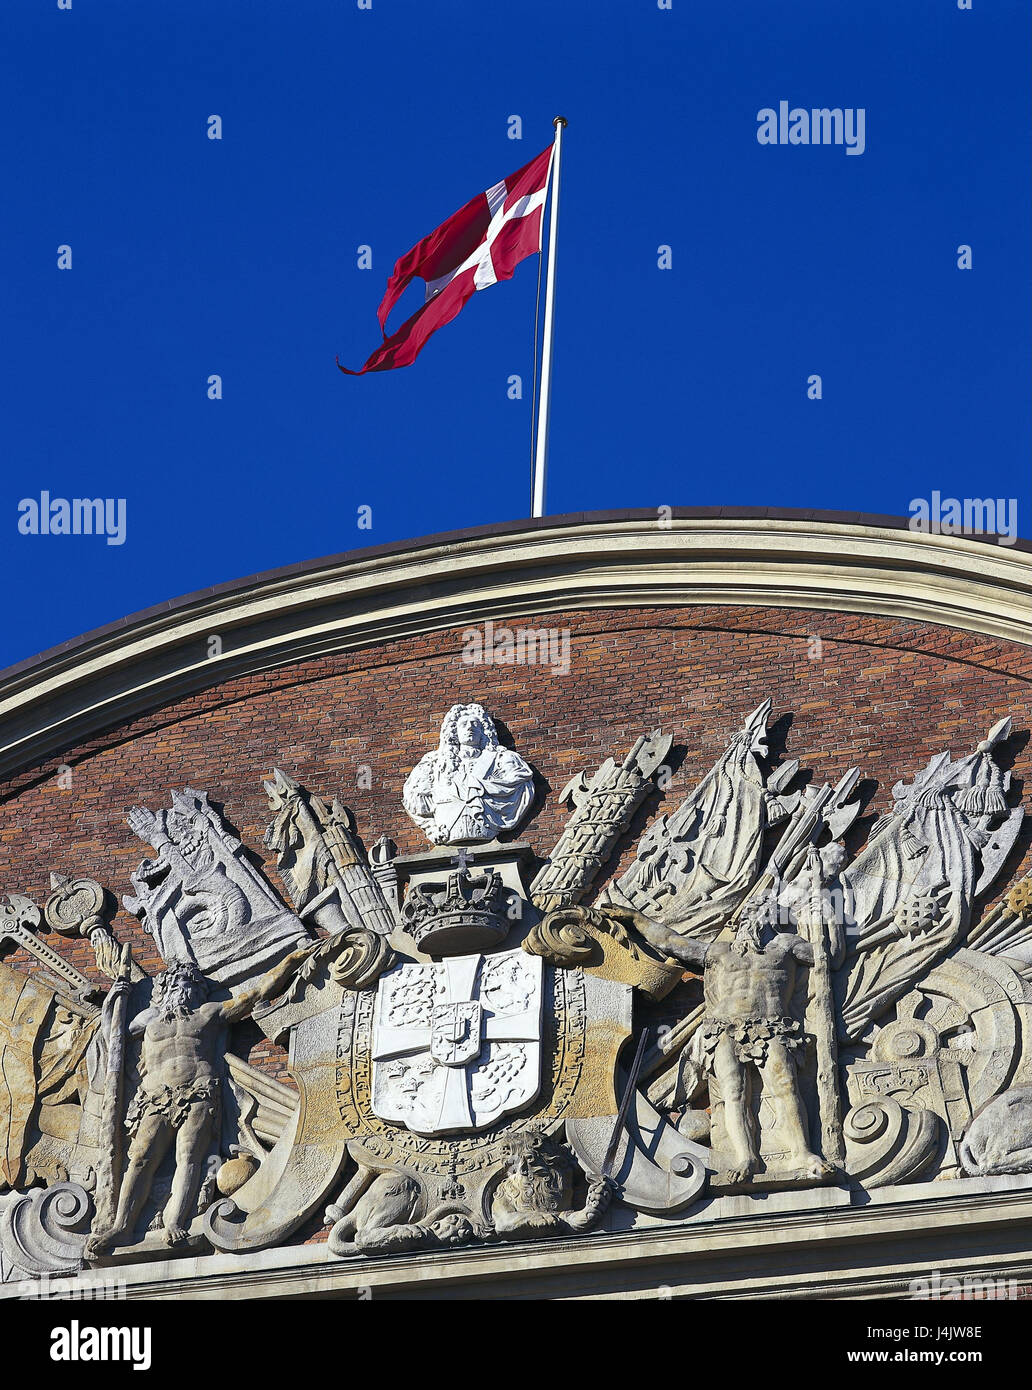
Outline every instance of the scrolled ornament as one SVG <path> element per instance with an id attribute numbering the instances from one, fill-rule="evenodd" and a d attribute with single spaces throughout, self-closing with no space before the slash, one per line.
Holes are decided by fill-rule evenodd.
<path id="1" fill-rule="evenodd" d="M 366 928 L 348 929 L 333 940 L 341 942 L 342 949 L 334 953 L 329 965 L 329 976 L 338 984 L 347 989 L 357 990 L 369 987 L 393 963 L 393 952 L 382 935 Z"/>
<path id="2" fill-rule="evenodd" d="M 521 946 L 529 954 L 540 956 L 561 968 L 590 964 L 600 956 L 600 947 L 588 928 L 589 921 L 593 924 L 598 914 L 581 906 L 574 906 L 549 913 L 530 930 Z"/>
<path id="3" fill-rule="evenodd" d="M 844 1118 L 843 1131 L 846 1147 L 846 1167 L 850 1176 L 861 1180 L 867 1188 L 903 1183 L 919 1177 L 939 1153 L 941 1138 L 941 1120 L 931 1111 L 905 1109 L 888 1096 L 868 1100 L 850 1110 Z"/>
<path id="4" fill-rule="evenodd" d="M 106 930 L 106 910 L 109 906 L 109 896 L 99 883 L 90 879 L 74 879 L 57 874 L 51 874 L 51 892 L 44 906 L 45 921 L 51 929 L 68 936 L 90 936 L 93 932 Z"/>
<path id="5" fill-rule="evenodd" d="M 36 1189 L 9 1202 L 0 1221 L 0 1244 L 12 1264 L 29 1275 L 58 1274 L 74 1272 L 82 1267 L 88 1217 L 92 1208 L 91 1198 L 82 1185 L 64 1182 L 46 1188 Z"/>
<path id="6" fill-rule="evenodd" d="M 350 927 L 322 940 L 310 949 L 296 976 L 283 996 L 285 1003 L 300 998 L 306 985 L 321 977 L 330 979 L 345 989 L 358 990 L 368 988 L 393 962 L 393 952 L 382 935 L 367 928 Z"/>

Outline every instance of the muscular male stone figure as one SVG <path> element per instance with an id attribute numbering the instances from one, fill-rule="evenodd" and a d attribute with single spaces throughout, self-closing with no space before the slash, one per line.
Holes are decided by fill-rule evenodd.
<path id="1" fill-rule="evenodd" d="M 702 973 L 706 1011 L 702 1026 L 702 1052 L 707 1070 L 716 1080 L 724 1107 L 724 1126 L 731 1149 L 732 1166 L 725 1176 L 727 1186 L 745 1181 L 761 1168 L 758 1140 L 754 1136 L 750 1113 L 751 1090 L 754 1079 L 776 1112 L 790 1151 L 785 1166 L 811 1179 L 825 1179 L 834 1168 L 810 1150 L 796 1056 L 807 1042 L 799 1021 L 790 1016 L 799 970 L 813 965 L 812 946 L 795 933 L 778 932 L 767 938 L 761 910 L 746 911 L 733 940 L 707 943 L 688 938 L 633 911 L 607 906 L 605 913 L 633 926 L 647 941 L 687 967 Z"/>
<path id="2" fill-rule="evenodd" d="M 193 964 L 172 964 L 155 979 L 152 1004 L 129 1024 L 129 1036 L 142 1039 L 139 1067 L 141 1082 L 125 1116 L 130 1138 L 127 1164 L 113 1227 L 90 1236 L 84 1256 L 93 1259 L 131 1236 L 157 1169 L 175 1141 L 175 1168 L 170 1194 L 163 1213 L 165 1240 L 171 1247 L 184 1243 L 219 1114 L 223 1044 L 227 1025 L 247 1016 L 256 1004 L 281 992 L 312 950 L 308 948 L 289 955 L 248 991 L 229 1001 L 206 1002 L 208 983 Z M 115 981 L 105 1001 L 103 1027 L 108 1028 L 115 999 L 131 987 L 127 981 Z"/>

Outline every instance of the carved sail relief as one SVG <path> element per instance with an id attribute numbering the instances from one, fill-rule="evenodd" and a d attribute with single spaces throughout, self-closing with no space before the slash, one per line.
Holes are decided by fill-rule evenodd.
<path id="1" fill-rule="evenodd" d="M 991 750 L 1010 734 L 1010 719 L 999 722 L 971 756 L 954 763 L 948 752 L 935 756 L 909 787 L 901 781 L 894 786 L 895 809 L 876 824 L 866 846 L 841 875 L 847 895 L 846 910 L 853 920 L 851 959 L 842 1008 L 844 1035 L 855 1039 L 926 970 L 962 939 L 970 922 L 975 895 L 994 878 L 1017 835 L 1023 815 L 1021 808 L 1009 809 L 1005 797 L 1011 776 L 996 767 Z"/>
<path id="2" fill-rule="evenodd" d="M 645 912 L 655 920 L 694 937 L 712 938 L 744 899 L 759 872 L 765 831 L 795 807 L 799 797 L 778 795 L 799 766 L 795 761 L 780 769 L 768 790 L 757 758 L 767 753 L 766 728 L 772 702 L 766 699 L 734 735 L 716 764 L 673 814 L 660 816 L 640 838 L 635 862 L 605 894 L 607 900 Z"/>

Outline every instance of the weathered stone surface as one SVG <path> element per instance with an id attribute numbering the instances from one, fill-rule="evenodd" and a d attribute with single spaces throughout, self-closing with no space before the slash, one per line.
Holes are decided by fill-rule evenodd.
<path id="1" fill-rule="evenodd" d="M 5 1280 L 55 1273 L 59 1274 L 73 1272 L 82 1268 L 86 1226 L 91 1206 L 88 1193 L 78 1184 L 58 1182 L 47 1188 L 37 1188 L 23 1195 L 12 1194 L 0 1199 L 0 1246 L 6 1267 L 0 1276 Z"/>
<path id="2" fill-rule="evenodd" d="M 118 1198 L 115 1214 L 102 1213 L 85 1250 L 87 1258 L 96 1259 L 117 1246 L 131 1243 L 160 1162 L 174 1149 L 174 1165 L 169 1194 L 159 1217 L 166 1245 L 176 1247 L 188 1241 L 207 1160 L 213 1148 L 218 1152 L 218 1126 L 225 1103 L 223 1092 L 228 1081 L 224 1061 L 227 1025 L 248 1016 L 257 1003 L 280 992 L 321 948 L 313 945 L 288 957 L 249 989 L 226 1001 L 208 1000 L 209 984 L 193 964 L 171 965 L 157 978 L 151 1004 L 128 1023 L 128 1036 L 139 1040 L 138 1083 L 124 1118 L 129 1140 L 124 1173 L 116 1174 Z M 112 985 L 104 1009 L 105 1034 L 110 1048 L 116 1011 L 132 987 L 126 978 Z"/>
<path id="3" fill-rule="evenodd" d="M 860 1037 L 872 1021 L 961 939 L 968 927 L 975 896 L 993 881 L 1016 838 L 1024 813 L 1020 807 L 1010 808 L 1005 797 L 1011 775 L 997 768 L 993 752 L 1010 734 L 1011 720 L 999 721 L 973 754 L 954 763 L 948 751 L 934 756 L 912 784 L 895 783 L 893 811 L 876 824 L 864 849 L 842 873 L 851 922 L 851 963 L 842 1009 L 845 1033 L 851 1040 Z"/>
<path id="4" fill-rule="evenodd" d="M 640 1093 L 636 1095 L 613 1162 L 612 1175 L 619 1200 L 637 1211 L 663 1215 L 685 1211 L 700 1195 L 713 1165 L 712 1151 L 683 1138 Z M 568 1138 L 586 1172 L 600 1172 L 613 1136 L 616 1112 L 611 1115 L 569 1120 L 566 1127 Z"/>
<path id="5" fill-rule="evenodd" d="M 982 1107 L 972 1119 L 963 1137 L 960 1148 L 961 1163 L 965 1172 L 974 1175 L 1019 1174 L 1032 1172 L 1032 1088 L 1022 1087 L 1006 1091 Z"/>
<path id="6" fill-rule="evenodd" d="M 245 855 L 243 845 L 208 801 L 207 793 L 188 788 L 172 794 L 172 809 L 155 813 L 139 807 L 130 812 L 129 823 L 136 834 L 159 850 L 156 860 L 145 860 L 132 878 L 137 893 L 124 899 L 127 909 L 139 915 L 165 962 L 190 962 L 215 983 L 234 986 L 267 968 L 312 939 L 296 916 L 285 908 L 268 882 Z"/>
<path id="7" fill-rule="evenodd" d="M 673 815 L 660 815 L 639 840 L 635 862 L 606 893 L 613 903 L 639 910 L 655 920 L 690 935 L 714 935 L 747 894 L 760 869 L 764 835 L 769 825 L 783 819 L 798 804 L 798 794 L 786 797 L 779 794 L 799 765 L 794 763 L 779 771 L 775 790 L 766 788 L 759 758 L 767 752 L 766 731 L 772 702 L 767 699 L 732 737 L 720 759 Z"/>
<path id="8" fill-rule="evenodd" d="M 642 939 L 636 939 L 623 927 L 619 909 L 609 913 L 605 907 L 595 910 L 577 906 L 553 911 L 530 929 L 523 942 L 523 949 L 561 966 L 577 965 L 588 973 L 630 985 L 653 999 L 662 999 L 683 977 L 683 965 L 669 957 L 659 958 Z"/>
<path id="9" fill-rule="evenodd" d="M 7 1180 L 64 1180 L 63 1152 L 96 1187 L 80 1258 L 135 1267 L 172 1248 L 185 1265 L 210 1247 L 241 1258 L 297 1238 L 321 1210 L 330 1229 L 326 1256 L 342 1261 L 404 1255 L 435 1258 L 454 1246 L 616 1238 L 666 1220 L 693 1227 L 746 1214 L 758 1194 L 780 1193 L 787 1210 L 839 1210 L 851 1195 L 958 1178 L 958 1146 L 980 1173 L 1026 1167 L 1022 1081 L 1029 1070 L 1030 988 L 1011 959 L 939 939 L 939 900 L 967 902 L 993 878 L 1019 819 L 994 751 L 1010 731 L 1004 720 L 962 764 L 938 758 L 875 835 L 881 854 L 929 862 L 927 814 L 962 820 L 971 850 L 954 885 L 949 834 L 943 829 L 928 893 L 895 877 L 891 930 L 840 840 L 858 815 L 857 771 L 789 793 L 797 762 L 765 768 L 767 704 L 754 713 L 670 825 L 642 837 L 633 866 L 594 905 L 568 904 L 544 915 L 527 897 L 529 847 L 474 837 L 490 798 L 524 795 L 473 769 L 490 742 L 450 749 L 469 763 L 455 788 L 465 843 L 412 856 L 365 858 L 353 818 L 279 772 L 267 786 L 276 816 L 269 840 L 298 915 L 289 911 L 204 793 L 175 793 L 170 813 L 134 812 L 130 823 L 159 850 L 137 873 L 137 908 L 168 964 L 142 979 L 103 914 L 98 880 L 55 880 L 47 914 L 69 940 L 83 940 L 110 984 L 102 1015 L 79 999 L 67 1020 L 31 980 L 0 1006 L 20 1099 L 11 1096 Z M 540 901 L 586 892 L 669 738 L 604 765 L 590 817 L 576 796 L 560 873 Z M 230 1049 L 230 1029 L 247 1018 L 288 1049 L 292 1089 L 270 1086 Z M 1002 950 L 1018 946 L 1019 899 L 981 940 Z M 45 1066 L 44 1049 L 74 1038 L 79 1050 L 75 1077 Z M 972 1108 L 1003 1094 L 1010 1128 L 970 1123 Z M 641 1041 L 634 1067 L 622 1076 L 617 1060 L 633 1032 Z M 11 912 L 31 935 L 38 919 L 16 894 Z M 461 706 L 467 743 L 488 730 Z M 35 1028 L 44 1005 L 60 1024 L 56 1035 Z M 44 1082 L 62 1087 L 42 1124 Z M 627 904 L 637 894 L 657 909 L 655 918 Z M 683 979 L 701 973 L 702 1005 Z M 870 1019 L 861 1038 L 851 1021 L 858 1008 Z"/>
<path id="10" fill-rule="evenodd" d="M 327 991 L 319 995 L 314 1009 L 291 1025 L 292 1072 L 302 1095 L 294 1117 L 255 1173 L 230 1198 L 215 1202 L 205 1214 L 205 1230 L 215 1250 L 240 1252 L 265 1249 L 286 1239 L 324 1203 L 347 1163 L 347 1134 L 342 1128 L 336 1101 L 339 1037 L 342 1007 L 340 991 Z"/>
<path id="11" fill-rule="evenodd" d="M 100 1024 L 97 1011 L 0 962 L 0 1189 L 26 1187 L 38 1181 L 58 1181 L 77 1168 L 76 1151 L 84 1101 L 89 1085 L 87 1056 Z"/>
<path id="12" fill-rule="evenodd" d="M 617 841 L 652 786 L 651 779 L 669 753 L 674 738 L 656 729 L 649 736 L 641 735 L 620 763 L 608 758 L 588 780 L 582 771 L 559 793 L 559 802 L 568 802 L 575 808 L 557 843 L 531 886 L 531 897 L 542 913 L 572 905 L 582 898 L 613 851 Z"/>
<path id="13" fill-rule="evenodd" d="M 336 800 L 330 804 L 307 790 L 278 768 L 264 785 L 276 817 L 265 833 L 265 844 L 277 852 L 279 869 L 301 920 L 332 935 L 348 926 L 369 929 L 387 937 L 395 926 L 394 914 L 382 890 L 373 867 L 367 862 L 355 835 L 353 814 Z"/>
<path id="14" fill-rule="evenodd" d="M 76 997 L 86 998 L 92 991 L 91 982 L 56 951 L 37 937 L 36 932 L 41 923 L 41 912 L 27 896 L 18 894 L 12 894 L 0 899 L 0 949 L 12 944 L 23 948 L 42 965 L 58 988 L 70 989 Z"/>

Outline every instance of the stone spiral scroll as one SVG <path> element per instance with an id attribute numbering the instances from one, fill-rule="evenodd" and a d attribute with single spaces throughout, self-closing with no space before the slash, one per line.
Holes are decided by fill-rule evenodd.
<path id="1" fill-rule="evenodd" d="M 846 1167 L 851 1176 L 862 1180 L 867 1189 L 914 1180 L 932 1161 L 938 1152 L 941 1141 L 941 1121 L 932 1111 L 905 1109 L 888 1096 L 869 1100 L 849 1111 L 844 1118 L 843 1129 L 846 1146 Z"/>
<path id="2" fill-rule="evenodd" d="M 92 1204 L 90 1196 L 80 1184 L 60 1183 L 45 1189 L 38 1189 L 15 1197 L 7 1203 L 0 1218 L 0 1243 L 7 1258 L 19 1269 L 31 1275 L 72 1273 L 82 1267 L 82 1256 Z"/>
<path id="3" fill-rule="evenodd" d="M 539 955 L 561 967 L 568 967 L 587 964 L 601 954 L 596 940 L 587 929 L 587 923 L 598 916 L 583 907 L 575 906 L 551 912 L 529 932 L 523 944 L 523 949 L 531 954 Z"/>

